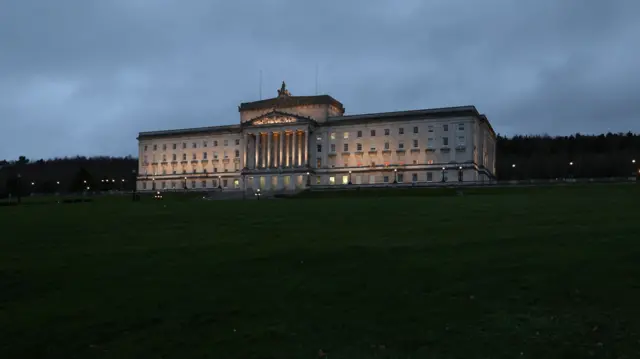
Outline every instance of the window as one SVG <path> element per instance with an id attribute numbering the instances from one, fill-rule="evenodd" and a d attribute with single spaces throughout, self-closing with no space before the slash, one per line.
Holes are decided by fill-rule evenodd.
<path id="1" fill-rule="evenodd" d="M 172 171 L 172 174 L 176 175 L 175 174 L 177 173 L 175 169 Z"/>
<path id="2" fill-rule="evenodd" d="M 142 188 L 145 189 L 146 189 L 147 185 L 146 186 L 146 182 L 143 182 L 142 184 Z"/>
<path id="3" fill-rule="evenodd" d="M 362 137 L 362 131 L 360 130 L 358 131 L 357 132 L 357 136 L 358 138 Z"/>
<path id="4" fill-rule="evenodd" d="M 239 179 L 234 179 L 233 184 L 236 189 L 240 187 Z"/>
<path id="5" fill-rule="evenodd" d="M 225 139 L 223 143 L 224 146 L 228 146 L 228 140 Z"/>
<path id="6" fill-rule="evenodd" d="M 240 152 L 239 150 L 235 150 L 235 157 L 238 158 L 240 157 Z"/>
<path id="7" fill-rule="evenodd" d="M 443 126 L 443 130 L 446 131 L 448 131 L 448 124 L 444 124 Z"/>
<path id="8" fill-rule="evenodd" d="M 356 146 L 357 151 L 362 151 L 362 145 L 361 143 L 357 143 Z"/>
<path id="9" fill-rule="evenodd" d="M 183 156 L 182 160 L 185 161 L 187 160 L 187 154 L 183 154 Z"/>
<path id="10" fill-rule="evenodd" d="M 212 185 L 213 187 L 217 187 L 218 185 L 218 181 L 215 179 L 212 180 Z"/>
<path id="11" fill-rule="evenodd" d="M 417 164 L 417 160 L 413 160 L 412 163 L 412 164 L 416 165 L 414 164 Z"/>
<path id="12" fill-rule="evenodd" d="M 336 151 L 335 144 L 331 144 L 331 152 L 335 152 Z"/>
<path id="13" fill-rule="evenodd" d="M 166 156 L 164 153 L 162 156 L 162 161 L 165 162 L 166 162 Z"/>
<path id="14" fill-rule="evenodd" d="M 207 141 L 203 141 L 203 147 L 205 147 L 205 149 L 208 145 Z"/>
<path id="15" fill-rule="evenodd" d="M 370 133 L 372 137 L 376 136 L 376 130 L 371 130 Z"/>
<path id="16" fill-rule="evenodd" d="M 187 145 L 186 143 L 182 143 L 182 148 L 185 149 L 186 149 Z"/>
<path id="17" fill-rule="evenodd" d="M 316 185 L 320 185 L 321 184 L 321 180 L 320 176 L 316 176 Z"/>
<path id="18" fill-rule="evenodd" d="M 148 145 L 145 145 L 144 147 L 144 151 L 145 153 L 148 149 Z"/>
<path id="19" fill-rule="evenodd" d="M 435 142 L 433 137 L 429 137 L 428 140 L 428 142 L 427 147 L 432 149 L 434 146 L 434 142 Z"/>
<path id="20" fill-rule="evenodd" d="M 214 167 L 214 173 L 218 172 L 217 171 L 217 167 Z"/>
<path id="21" fill-rule="evenodd" d="M 404 175 L 400 173 L 398 173 L 397 176 L 397 182 L 400 183 L 404 182 Z"/>
<path id="22" fill-rule="evenodd" d="M 321 135 L 317 135 L 316 140 L 318 141 L 322 141 L 322 136 Z"/>
<path id="23" fill-rule="evenodd" d="M 375 145 L 371 145 L 370 147 L 370 151 L 376 151 L 376 149 Z"/>
<path id="24" fill-rule="evenodd" d="M 344 152 L 348 152 L 349 150 L 349 146 L 346 142 L 344 145 L 343 143 L 343 150 Z"/>
<path id="25" fill-rule="evenodd" d="M 416 126 L 414 126 L 413 129 L 413 133 L 415 134 L 419 133 L 419 128 Z"/>
<path id="26" fill-rule="evenodd" d="M 434 131 L 434 127 L 431 125 L 428 126 L 428 131 L 429 133 L 433 133 Z"/>
<path id="27" fill-rule="evenodd" d="M 172 181 L 171 184 L 171 188 L 174 189 L 175 189 L 176 185 L 174 181 Z"/>
<path id="28" fill-rule="evenodd" d="M 240 139 L 235 139 L 235 145 L 240 145 Z"/>
<path id="29" fill-rule="evenodd" d="M 412 182 L 414 182 L 414 183 L 418 181 L 418 175 L 415 173 L 413 173 L 412 176 Z"/>
<path id="30" fill-rule="evenodd" d="M 157 145 L 153 145 L 153 150 L 156 151 L 157 149 Z"/>
<path id="31" fill-rule="evenodd" d="M 203 160 L 206 160 L 207 158 L 208 153 L 207 152 L 203 152 L 203 157 L 202 155 Z"/>
<path id="32" fill-rule="evenodd" d="M 389 176 L 383 176 L 383 181 L 384 183 L 388 183 L 389 181 Z"/>
<path id="33" fill-rule="evenodd" d="M 443 182 L 447 182 L 448 180 L 448 173 L 447 171 L 443 171 L 442 174 L 442 180 Z"/>
<path id="34" fill-rule="evenodd" d="M 240 169 L 240 164 L 239 162 L 235 162 L 234 166 L 234 170 L 237 171 Z"/>
<path id="35" fill-rule="evenodd" d="M 398 148 L 400 149 L 404 149 L 404 144 L 403 142 L 399 142 L 398 144 Z"/>
<path id="36" fill-rule="evenodd" d="M 398 129 L 398 133 L 401 135 L 404 134 L 404 127 L 403 129 L 402 127 Z"/>
<path id="37" fill-rule="evenodd" d="M 194 152 L 192 155 L 192 160 L 196 160 L 197 158 L 197 156 Z"/>
<path id="38" fill-rule="evenodd" d="M 218 153 L 217 152 L 213 152 L 213 157 L 214 159 L 218 159 Z"/>
<path id="39" fill-rule="evenodd" d="M 205 168 L 203 168 L 203 173 L 207 174 L 205 173 L 207 173 L 207 169 Z"/>
<path id="40" fill-rule="evenodd" d="M 174 154 L 172 156 L 172 161 L 177 161 L 177 156 L 178 155 Z"/>
<path id="41" fill-rule="evenodd" d="M 458 123 L 458 131 L 464 131 L 464 123 L 460 123 L 459 125 Z"/>
<path id="42" fill-rule="evenodd" d="M 431 172 L 427 172 L 427 182 L 432 182 L 433 180 L 433 173 Z"/>
<path id="43" fill-rule="evenodd" d="M 192 143 L 192 148 L 195 148 L 193 149 L 197 148 L 197 143 L 195 142 Z"/>
<path id="44" fill-rule="evenodd" d="M 213 146 L 216 147 L 218 146 L 218 141 L 216 140 L 213 141 Z"/>
<path id="45" fill-rule="evenodd" d="M 166 143 L 165 145 L 164 143 L 162 149 L 163 147 L 163 151 L 166 151 L 167 147 Z"/>
<path id="46" fill-rule="evenodd" d="M 435 162 L 433 160 L 429 160 L 428 159 L 427 164 L 431 165 Z"/>
<path id="47" fill-rule="evenodd" d="M 331 140 L 335 140 L 336 136 L 336 133 L 335 132 L 331 132 L 330 137 Z"/>
<path id="48" fill-rule="evenodd" d="M 228 181 L 229 180 L 225 179 L 223 181 L 223 187 L 226 188 L 228 187 Z"/>
<path id="49" fill-rule="evenodd" d="M 384 148 L 385 150 L 389 150 L 390 149 L 390 145 L 389 142 L 385 142 L 384 144 Z"/>
<path id="50" fill-rule="evenodd" d="M 192 181 L 191 183 L 191 187 L 195 189 L 196 187 L 196 181 Z"/>
<path id="51" fill-rule="evenodd" d="M 185 174 L 187 173 L 186 169 L 183 169 L 182 173 Z"/>
<path id="52" fill-rule="evenodd" d="M 349 132 L 344 132 L 343 137 L 343 139 L 349 139 Z"/>
<path id="53" fill-rule="evenodd" d="M 175 143 L 173 143 L 172 148 L 174 150 L 178 149 L 177 148 L 177 144 Z"/>
<path id="54" fill-rule="evenodd" d="M 335 185 L 335 178 L 334 176 L 330 176 L 329 179 L 329 184 L 331 185 Z"/>
<path id="55" fill-rule="evenodd" d="M 144 164 L 147 164 L 148 162 L 148 158 L 145 154 L 144 159 Z"/>
<path id="56" fill-rule="evenodd" d="M 458 144 L 463 145 L 464 145 L 465 141 L 465 137 L 463 136 L 458 136 Z"/>
<path id="57" fill-rule="evenodd" d="M 390 135 L 390 129 L 384 129 L 384 135 L 386 136 Z"/>
<path id="58" fill-rule="evenodd" d="M 206 188 L 206 180 L 203 180 L 201 183 L 202 188 Z"/>
<path id="59" fill-rule="evenodd" d="M 416 139 L 414 139 L 413 142 L 413 148 L 418 148 L 419 146 L 419 141 Z"/>
<path id="60" fill-rule="evenodd" d="M 321 160 L 319 157 L 316 161 L 316 168 L 320 168 L 321 166 Z"/>
<path id="61" fill-rule="evenodd" d="M 370 175 L 369 178 L 369 183 L 371 184 L 375 184 L 375 175 Z"/>
<path id="62" fill-rule="evenodd" d="M 225 151 L 223 151 L 223 158 L 226 159 L 228 158 L 227 152 Z"/>
<path id="63" fill-rule="evenodd" d="M 443 137 L 443 146 L 448 146 L 448 137 Z"/>
<path id="64" fill-rule="evenodd" d="M 321 144 L 317 144 L 317 151 L 318 153 L 322 152 L 322 146 Z"/>
<path id="65" fill-rule="evenodd" d="M 344 185 L 348 184 L 349 180 L 349 175 L 343 175 L 342 178 L 342 184 Z"/>

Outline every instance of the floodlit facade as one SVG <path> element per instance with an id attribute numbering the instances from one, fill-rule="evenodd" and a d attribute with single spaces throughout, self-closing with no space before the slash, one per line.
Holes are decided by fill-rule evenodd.
<path id="1" fill-rule="evenodd" d="M 240 124 L 186 129 L 144 132 L 139 133 L 139 163 L 137 183 L 138 190 L 254 190 L 259 188 L 264 191 L 296 190 L 314 186 L 373 185 L 400 183 L 412 183 L 421 185 L 446 182 L 488 182 L 495 178 L 496 135 L 485 115 L 472 106 L 351 115 L 345 115 L 345 108 L 340 102 L 328 95 L 310 96 L 292 96 L 283 83 L 277 97 L 239 105 Z"/>

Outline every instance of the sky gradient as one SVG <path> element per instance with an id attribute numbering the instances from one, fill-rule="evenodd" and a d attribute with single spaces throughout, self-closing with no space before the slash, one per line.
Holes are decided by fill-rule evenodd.
<path id="1" fill-rule="evenodd" d="M 18 0 L 0 0 L 0 159 L 15 159 L 21 154 L 33 159 L 80 155 L 136 155 L 138 131 L 184 128 L 239 123 L 238 104 L 259 99 L 262 70 L 262 98 L 275 97 L 283 79 L 293 95 L 315 95 L 317 65 L 319 93 L 331 95 L 343 103 L 348 114 L 466 105 L 474 105 L 487 116 L 498 134 L 565 134 L 640 131 L 640 20 L 640 0 L 547 0 L 525 1 L 499 0 L 353 0 L 345 1 L 267 0 L 263 1 L 171 0 Z"/>

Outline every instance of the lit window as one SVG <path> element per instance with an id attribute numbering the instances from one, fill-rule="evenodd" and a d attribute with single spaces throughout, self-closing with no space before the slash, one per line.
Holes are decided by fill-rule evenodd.
<path id="1" fill-rule="evenodd" d="M 234 188 L 236 188 L 236 189 L 240 187 L 240 184 L 238 179 L 234 179 L 233 186 L 234 184 Z"/>
<path id="2" fill-rule="evenodd" d="M 321 141 L 322 139 L 321 135 L 317 135 L 316 139 L 317 141 Z"/>
<path id="3" fill-rule="evenodd" d="M 386 136 L 390 135 L 390 129 L 384 129 L 384 135 Z"/>
<path id="4" fill-rule="evenodd" d="M 349 132 L 344 132 L 343 137 L 343 139 L 349 139 Z"/>
<path id="5" fill-rule="evenodd" d="M 321 160 L 319 157 L 316 161 L 316 168 L 321 168 Z"/>
<path id="6" fill-rule="evenodd" d="M 348 144 L 346 143 L 344 144 L 343 145 L 343 150 L 344 152 L 348 152 L 349 150 Z"/>
<path id="7" fill-rule="evenodd" d="M 331 185 L 335 185 L 335 178 L 334 176 L 330 176 L 329 179 L 329 184 Z"/>
<path id="8" fill-rule="evenodd" d="M 343 175 L 342 178 L 342 184 L 344 185 L 348 184 L 349 176 L 347 175 Z"/>
<path id="9" fill-rule="evenodd" d="M 334 132 L 333 131 L 330 135 L 330 139 L 333 140 L 335 140 L 336 136 L 336 133 Z"/>
<path id="10" fill-rule="evenodd" d="M 318 176 L 316 176 L 316 184 L 319 185 L 321 184 L 321 178 Z"/>

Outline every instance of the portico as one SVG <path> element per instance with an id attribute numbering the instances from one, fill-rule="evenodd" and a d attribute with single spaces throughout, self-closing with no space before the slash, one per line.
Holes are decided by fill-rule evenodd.
<path id="1" fill-rule="evenodd" d="M 244 134 L 245 152 L 245 170 L 262 170 L 292 168 L 308 167 L 309 128 L 297 128 L 257 128 L 255 129 L 247 128 Z"/>

